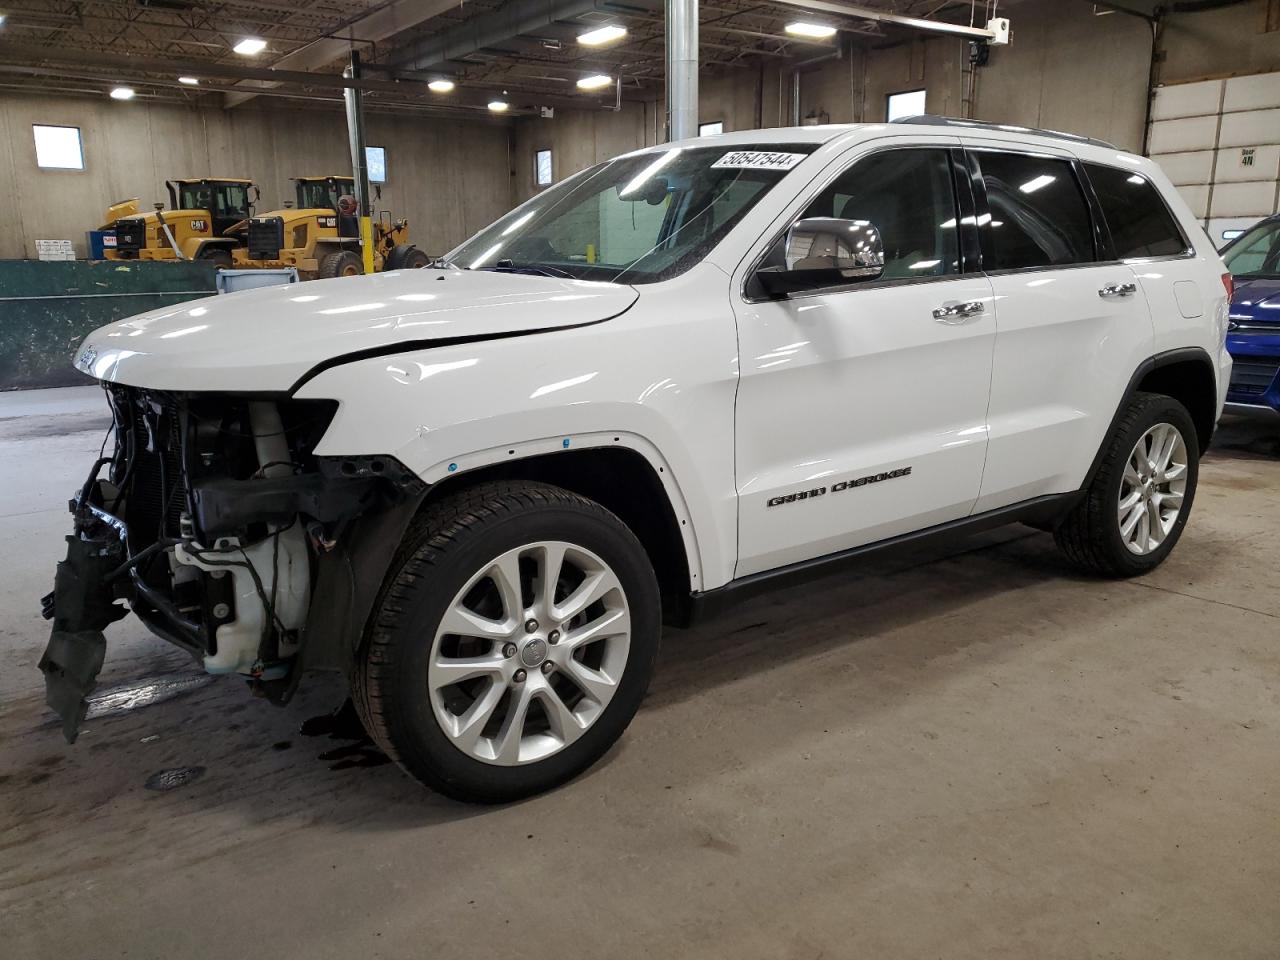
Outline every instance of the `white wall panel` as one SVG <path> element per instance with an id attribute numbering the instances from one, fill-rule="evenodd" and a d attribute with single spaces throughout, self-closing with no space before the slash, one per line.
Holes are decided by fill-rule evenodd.
<path id="1" fill-rule="evenodd" d="M 1237 183 L 1219 183 L 1215 185 L 1212 198 L 1212 214 L 1214 218 L 1243 217 L 1262 218 L 1275 212 L 1276 185 L 1274 181 L 1253 181 Z"/>
<path id="2" fill-rule="evenodd" d="M 1220 147 L 1239 146 L 1255 146 L 1261 144 L 1280 144 L 1280 108 L 1223 114 L 1221 129 L 1218 143 Z"/>
<path id="3" fill-rule="evenodd" d="M 1215 176 L 1215 182 L 1268 181 L 1273 187 L 1280 174 L 1280 145 L 1249 148 L 1233 147 L 1219 150 Z M 1247 149 L 1253 149 L 1253 164 L 1246 165 L 1243 161 Z"/>
<path id="4" fill-rule="evenodd" d="M 1209 149 L 1214 149 L 1218 123 L 1217 115 L 1197 117 L 1158 121 L 1153 123 L 1148 146 L 1149 153 L 1170 153 Z"/>
<path id="5" fill-rule="evenodd" d="M 1268 73 L 1227 79 L 1222 111 L 1230 112 L 1280 107 L 1280 73 Z M 1280 37 L 1275 41 L 1280 44 Z"/>
<path id="6" fill-rule="evenodd" d="M 1221 96 L 1222 80 L 1207 81 L 1159 87 L 1155 90 L 1151 112 L 1152 120 L 1164 120 L 1187 117 L 1213 115 L 1218 112 Z"/>
<path id="7" fill-rule="evenodd" d="M 1186 185 L 1177 187 L 1178 191 L 1190 208 L 1196 218 L 1203 221 L 1207 216 L 1209 197 L 1209 187 L 1206 183 L 1199 185 Z"/>
<path id="8" fill-rule="evenodd" d="M 1210 150 L 1204 150 L 1180 153 L 1156 154 L 1151 157 L 1175 185 L 1208 184 L 1211 179 L 1214 151 Z"/>

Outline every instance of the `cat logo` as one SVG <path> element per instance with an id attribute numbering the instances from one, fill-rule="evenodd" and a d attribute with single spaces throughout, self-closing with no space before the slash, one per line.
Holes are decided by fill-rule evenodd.
<path id="1" fill-rule="evenodd" d="M 193 219 L 191 222 L 191 227 L 194 232 L 205 232 L 208 228 L 208 222 L 204 219 Z"/>

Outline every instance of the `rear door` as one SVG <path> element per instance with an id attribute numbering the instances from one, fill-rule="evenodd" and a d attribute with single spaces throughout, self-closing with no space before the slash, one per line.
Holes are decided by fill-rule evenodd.
<path id="1" fill-rule="evenodd" d="M 992 374 L 987 461 L 976 513 L 1050 494 L 1068 492 L 1081 485 L 1136 368 L 1153 353 L 1153 329 L 1148 305 L 1133 269 L 1115 258 L 1094 197 L 1078 161 L 1064 151 L 975 144 L 967 149 L 978 199 L 983 262 L 993 287 L 997 333 Z"/>

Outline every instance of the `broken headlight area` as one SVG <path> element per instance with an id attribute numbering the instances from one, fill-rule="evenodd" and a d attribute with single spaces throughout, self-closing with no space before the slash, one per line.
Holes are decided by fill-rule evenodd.
<path id="1" fill-rule="evenodd" d="M 324 459 L 312 453 L 335 414 L 337 402 L 270 397 L 172 393 L 113 385 L 106 388 L 114 419 L 114 452 L 98 460 L 71 506 L 75 526 L 43 612 L 53 622 L 51 640 L 39 666 L 46 675 L 47 701 L 62 717 L 67 738 L 73 741 L 105 653 L 104 628 L 131 610 L 155 633 L 190 652 L 211 673 L 234 673 L 249 677 L 257 692 L 283 703 L 296 685 L 319 558 L 339 544 L 353 519 L 399 502 L 422 487 L 421 481 L 391 457 Z"/>

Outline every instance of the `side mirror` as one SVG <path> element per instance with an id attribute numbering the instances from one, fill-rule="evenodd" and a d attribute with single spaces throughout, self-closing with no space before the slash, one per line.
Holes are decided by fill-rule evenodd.
<path id="1" fill-rule="evenodd" d="M 827 286 L 838 286 L 862 280 L 878 279 L 884 272 L 884 249 L 879 231 L 871 221 L 821 217 L 800 219 L 790 227 L 783 241 L 782 266 L 762 267 L 756 275 L 762 287 L 771 294 L 780 295 Z"/>

